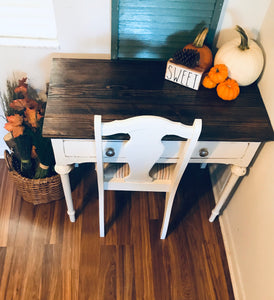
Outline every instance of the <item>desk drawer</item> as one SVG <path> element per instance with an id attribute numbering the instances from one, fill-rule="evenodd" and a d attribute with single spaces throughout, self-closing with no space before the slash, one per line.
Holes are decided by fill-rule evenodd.
<path id="1" fill-rule="evenodd" d="M 242 158 L 245 154 L 248 148 L 250 143 L 246 142 L 212 142 L 202 141 L 198 142 L 192 155 L 192 159 L 214 159 L 231 158 L 229 159 L 238 158 Z M 63 140 L 63 149 L 65 157 L 88 157 L 95 161 L 95 145 L 94 140 Z M 104 141 L 104 153 L 106 153 L 107 149 L 113 149 L 114 155 L 109 158 L 106 154 L 105 157 L 112 161 L 123 160 L 124 156 L 124 146 L 127 141 Z M 162 155 L 162 159 L 176 159 L 178 156 L 178 151 L 181 143 L 185 142 L 173 141 L 163 141 L 165 149 Z"/>
<path id="2" fill-rule="evenodd" d="M 245 142 L 198 142 L 196 146 L 192 155 L 192 158 L 211 158 L 215 159 L 228 158 L 240 158 L 244 156 L 249 146 L 249 143 Z"/>

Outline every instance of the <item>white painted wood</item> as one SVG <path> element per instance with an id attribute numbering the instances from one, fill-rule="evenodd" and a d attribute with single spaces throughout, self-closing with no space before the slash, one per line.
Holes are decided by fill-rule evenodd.
<path id="1" fill-rule="evenodd" d="M 240 266 L 236 255 L 234 254 L 236 253 L 235 244 L 233 237 L 233 232 L 232 228 L 233 226 L 229 217 L 229 215 L 225 214 L 224 213 L 219 219 L 222 235 L 223 240 L 226 252 L 226 255 L 228 263 L 230 276 L 233 288 L 233 289 L 235 300 L 249 300 L 244 296 L 245 292 Z"/>
<path id="2" fill-rule="evenodd" d="M 165 79 L 192 89 L 197 90 L 199 89 L 200 84 L 202 76 L 205 70 L 201 68 L 198 67 L 194 68 L 189 68 L 183 65 L 174 63 L 170 58 L 167 63 L 165 77 Z"/>
<path id="3" fill-rule="evenodd" d="M 94 115 L 94 133 L 96 145 L 96 157 L 97 161 L 96 165 L 97 179 L 98 188 L 99 208 L 99 229 L 100 237 L 104 237 L 105 235 L 104 220 L 104 183 L 103 179 L 104 173 L 103 169 L 102 140 L 102 131 L 101 120 L 101 116 Z"/>
<path id="4" fill-rule="evenodd" d="M 209 168 L 210 177 L 214 193 L 215 201 L 216 202 L 218 201 L 225 187 L 225 186 L 231 175 L 231 165 L 217 164 L 211 164 L 210 163 Z"/>
<path id="5" fill-rule="evenodd" d="M 218 220 L 219 220 L 226 252 L 229 268 L 235 299 L 239 300 L 246 299 L 243 295 L 244 289 L 240 271 L 239 262 L 235 254 L 235 244 L 233 239 L 232 224 L 228 214 L 222 214 Z M 229 179 L 231 176 L 231 166 L 215 165 L 211 164 L 209 167 L 210 175 L 216 204 L 217 204 Z"/>
<path id="6" fill-rule="evenodd" d="M 260 144 L 259 142 L 226 142 L 222 141 L 218 142 L 208 141 L 198 141 L 189 161 L 190 163 L 215 164 L 227 164 L 236 165 L 240 167 L 248 167 Z M 96 162 L 96 156 L 95 141 L 91 139 L 52 139 L 52 143 L 54 151 L 56 163 L 57 165 L 62 166 L 71 165 L 75 163 Z M 114 140 L 102 140 L 102 147 L 104 162 L 126 162 L 125 146 L 128 141 Z M 173 141 L 162 141 L 164 148 L 163 152 L 157 162 L 158 163 L 176 163 L 178 160 L 180 148 L 187 142 Z M 223 195 L 222 197 L 223 189 L 216 189 L 213 185 L 214 196 L 217 203 L 221 197 L 226 200 Z M 105 153 L 107 148 L 113 148 L 115 155 L 112 157 L 107 157 Z M 200 157 L 199 153 L 201 149 L 207 149 L 209 154 L 205 157 Z M 66 190 L 67 196 L 66 198 L 67 202 L 70 202 L 71 195 Z M 220 184 L 221 178 L 219 177 L 215 179 L 215 184 Z M 158 182 L 158 189 L 164 189 L 164 187 L 160 188 L 160 182 Z M 109 182 L 110 189 L 113 183 Z M 147 186 L 142 189 L 146 190 Z"/>
<path id="7" fill-rule="evenodd" d="M 100 237 L 104 236 L 104 190 L 122 190 L 157 191 L 164 191 L 167 193 L 165 205 L 165 209 L 160 238 L 163 239 L 166 237 L 171 211 L 175 194 L 181 178 L 189 161 L 201 132 L 202 122 L 200 119 L 196 119 L 192 126 L 185 125 L 181 123 L 171 121 L 164 118 L 153 116 L 142 116 L 116 121 L 105 123 L 101 123 L 101 116 L 95 114 L 94 123 L 97 166 L 97 176 L 99 196 L 99 217 Z M 121 133 L 128 134 L 131 138 L 123 144 L 123 159 L 129 166 L 129 173 L 122 178 L 116 176 L 117 169 L 108 167 L 108 171 L 114 170 L 113 176 L 104 176 L 105 164 L 105 155 L 106 151 L 103 147 L 102 137 L 108 136 Z M 169 176 L 160 180 L 154 180 L 151 176 L 150 172 L 153 167 L 159 160 L 165 148 L 161 140 L 165 135 L 174 135 L 188 140 L 185 143 L 181 143 L 175 167 L 171 168 L 172 172 L 166 172 Z M 107 152 L 112 158 L 112 163 L 117 163 L 116 156 L 117 148 L 110 151 L 109 146 Z"/>
<path id="8" fill-rule="evenodd" d="M 260 144 L 259 142 L 226 142 L 222 141 L 218 142 L 208 141 L 198 141 L 196 146 L 191 156 L 190 163 L 212 163 L 233 164 L 245 167 L 247 167 L 257 150 Z M 90 139 L 69 140 L 67 139 L 61 140 L 52 140 L 56 147 L 58 155 L 61 151 L 61 156 L 58 161 L 62 162 L 62 164 L 67 163 L 95 162 L 96 160 L 95 141 Z M 164 150 L 159 159 L 159 162 L 176 162 L 178 158 L 178 155 L 181 144 L 186 142 L 174 141 L 162 141 L 164 148 Z M 103 140 L 103 149 L 113 148 L 115 152 L 115 157 L 107 157 L 104 151 L 104 160 L 108 162 L 114 161 L 124 162 L 125 154 L 124 149 L 126 141 L 117 140 L 113 141 L 107 140 Z M 201 149 L 207 149 L 209 153 L 207 157 L 201 157 L 199 153 Z"/>
<path id="9" fill-rule="evenodd" d="M 231 168 L 230 176 L 227 181 L 223 189 L 220 197 L 216 205 L 212 211 L 211 215 L 209 219 L 210 222 L 213 222 L 218 215 L 219 215 L 220 211 L 225 203 L 226 200 L 239 178 L 240 177 L 245 175 L 246 173 L 246 169 L 245 167 L 241 167 L 234 165 L 232 165 Z"/>
<path id="10" fill-rule="evenodd" d="M 73 167 L 68 165 L 62 166 L 55 165 L 55 171 L 59 174 L 60 174 L 62 185 L 64 193 L 67 206 L 67 212 L 69 216 L 71 222 L 75 222 L 75 212 L 72 199 L 70 182 L 69 177 L 69 173 L 73 168 Z"/>

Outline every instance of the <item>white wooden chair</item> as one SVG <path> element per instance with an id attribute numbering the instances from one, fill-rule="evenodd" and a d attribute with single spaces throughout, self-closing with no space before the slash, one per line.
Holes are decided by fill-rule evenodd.
<path id="1" fill-rule="evenodd" d="M 174 122 L 164 118 L 155 116 L 140 116 L 127 119 L 103 123 L 100 115 L 95 115 L 94 120 L 95 142 L 96 147 L 98 191 L 99 195 L 99 217 L 100 235 L 102 238 L 105 234 L 104 215 L 104 190 L 152 191 L 166 192 L 165 208 L 160 238 L 165 239 L 167 231 L 174 198 L 179 183 L 189 161 L 198 139 L 201 131 L 202 123 L 202 119 L 196 119 L 191 127 L 178 122 Z M 168 164 L 157 163 L 164 150 L 164 146 L 161 141 L 165 135 L 174 135 L 186 139 L 186 142 L 182 144 L 176 163 Z M 113 150 L 112 148 L 105 150 L 104 147 L 102 137 L 121 133 L 129 135 L 130 139 L 123 144 L 119 149 Z"/>

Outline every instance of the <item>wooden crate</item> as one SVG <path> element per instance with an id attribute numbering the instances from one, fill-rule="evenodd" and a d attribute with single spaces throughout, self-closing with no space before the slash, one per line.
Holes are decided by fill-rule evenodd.
<path id="1" fill-rule="evenodd" d="M 172 59 L 169 59 L 167 63 L 165 77 L 165 79 L 184 86 L 198 91 L 202 77 L 202 76 L 205 70 L 201 68 L 197 67 L 192 69 L 180 64 L 177 64 L 172 61 Z"/>

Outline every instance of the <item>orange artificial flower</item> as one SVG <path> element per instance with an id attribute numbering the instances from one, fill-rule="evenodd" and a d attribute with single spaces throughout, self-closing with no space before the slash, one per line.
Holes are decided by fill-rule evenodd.
<path id="1" fill-rule="evenodd" d="M 23 134 L 24 128 L 24 126 L 22 126 L 23 121 L 23 117 L 18 114 L 14 114 L 16 115 L 8 116 L 7 118 L 8 122 L 5 124 L 4 128 L 9 131 L 12 132 L 14 138 L 15 138 Z"/>
<path id="2" fill-rule="evenodd" d="M 36 148 L 33 144 L 31 151 L 31 156 L 33 159 L 37 158 L 37 155 L 38 157 L 36 150 Z"/>
<path id="3" fill-rule="evenodd" d="M 39 106 L 37 102 L 37 101 L 34 100 L 29 98 L 25 98 L 27 103 L 26 107 L 29 107 L 27 108 L 38 110 L 38 106 Z"/>
<path id="4" fill-rule="evenodd" d="M 10 107 L 18 111 L 20 111 L 26 108 L 27 104 L 27 102 L 25 98 L 23 99 L 18 99 L 14 100 L 10 103 Z"/>
<path id="5" fill-rule="evenodd" d="M 17 126 L 22 125 L 23 121 L 23 116 L 22 116 L 18 114 L 13 114 L 15 115 L 7 116 L 7 118 L 8 122 L 14 124 L 12 125 Z"/>
<path id="6" fill-rule="evenodd" d="M 27 107 L 25 111 L 25 118 L 26 122 L 30 124 L 32 127 L 37 128 L 38 126 L 38 121 L 43 117 L 35 110 L 37 109 L 32 109 Z"/>
<path id="7" fill-rule="evenodd" d="M 24 129 L 25 129 L 24 126 L 17 126 L 13 128 L 12 133 L 13 137 L 15 138 L 21 135 L 23 135 Z"/>
<path id="8" fill-rule="evenodd" d="M 38 110 L 38 108 L 39 104 L 34 100 L 26 97 L 23 99 L 18 99 L 14 100 L 10 103 L 10 107 L 18 111 L 24 110 L 24 109 L 28 107 L 28 108 Z"/>
<path id="9" fill-rule="evenodd" d="M 28 84 L 26 83 L 27 79 L 27 77 L 23 77 L 20 81 L 19 79 L 19 85 L 17 86 L 22 86 L 26 88 L 28 87 Z"/>
<path id="10" fill-rule="evenodd" d="M 13 92 L 18 93 L 20 92 L 25 95 L 27 92 L 27 88 L 23 86 L 19 86 L 13 90 L 15 91 Z"/>
<path id="11" fill-rule="evenodd" d="M 24 95 L 28 94 L 27 93 L 27 90 L 28 84 L 26 83 L 27 79 L 27 77 L 23 77 L 25 78 L 22 78 L 22 80 L 19 80 L 19 83 L 18 88 L 17 86 L 14 90 L 15 93 L 20 93 L 20 92 Z"/>

